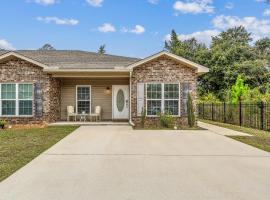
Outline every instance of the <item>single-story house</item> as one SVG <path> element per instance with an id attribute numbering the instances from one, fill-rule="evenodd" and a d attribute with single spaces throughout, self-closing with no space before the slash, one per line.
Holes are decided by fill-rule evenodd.
<path id="1" fill-rule="evenodd" d="M 11 123 L 21 124 L 28 123 L 47 123 L 67 120 L 67 107 L 74 107 L 74 113 L 78 115 L 91 115 L 97 105 L 102 109 L 102 120 L 114 121 L 123 120 L 129 121 L 133 125 L 139 125 L 142 111 L 146 112 L 146 117 L 145 124 L 149 125 L 157 123 L 157 115 L 159 112 L 168 111 L 174 116 L 175 121 L 183 125 L 187 123 L 186 104 L 189 91 L 196 100 L 196 90 L 197 76 L 208 72 L 208 68 L 188 60 L 165 51 L 155 54 L 143 59 L 134 58 L 81 51 L 59 50 L 20 50 L 16 51 L 0 51 L 0 119 L 8 120 Z"/>

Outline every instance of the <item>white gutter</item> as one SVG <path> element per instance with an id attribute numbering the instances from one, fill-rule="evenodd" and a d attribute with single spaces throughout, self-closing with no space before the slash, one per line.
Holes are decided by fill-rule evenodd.
<path id="1" fill-rule="evenodd" d="M 66 73 L 73 72 L 128 72 L 131 70 L 125 69 L 57 69 L 53 68 L 55 69 L 44 69 L 45 72 L 52 72 L 50 73 L 59 72 L 68 72 Z"/>
<path id="2" fill-rule="evenodd" d="M 130 125 L 134 127 L 135 125 L 132 121 L 131 106 L 131 85 L 132 85 L 131 81 L 132 71 L 130 71 L 130 76 L 129 77 L 130 81 L 129 88 L 129 121 Z"/>

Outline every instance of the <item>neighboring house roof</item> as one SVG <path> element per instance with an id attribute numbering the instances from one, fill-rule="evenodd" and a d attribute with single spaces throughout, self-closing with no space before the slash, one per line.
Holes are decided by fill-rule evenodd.
<path id="1" fill-rule="evenodd" d="M 122 68 L 127 66 L 139 60 L 138 58 L 134 58 L 119 56 L 89 52 L 84 51 L 66 50 L 19 50 L 14 52 L 20 55 L 44 64 L 49 67 L 61 69 L 109 69 Z M 9 53 L 8 51 L 0 51 L 0 59 L 3 54 Z"/>
<path id="2" fill-rule="evenodd" d="M 163 51 L 158 53 L 141 60 L 138 61 L 128 66 L 128 69 L 133 69 L 135 67 L 139 66 L 159 57 L 164 56 L 168 56 L 168 57 L 186 65 L 189 67 L 191 67 L 197 70 L 198 73 L 200 74 L 209 72 L 209 70 L 208 68 L 196 63 L 179 56 L 176 55 L 168 52 L 167 51 Z"/>
<path id="3" fill-rule="evenodd" d="M 161 56 L 168 56 L 168 57 L 186 65 L 187 66 L 196 69 L 197 73 L 200 74 L 209 72 L 208 68 L 176 55 L 165 51 L 160 52 L 144 59 L 133 58 L 127 57 L 104 54 L 82 51 L 58 50 L 30 50 L 6 51 L 0 51 L 0 60 L 13 56 L 20 58 L 42 67 L 48 71 L 60 71 L 64 72 L 85 71 L 126 71 L 131 70 L 135 67 L 139 66 L 148 62 Z"/>

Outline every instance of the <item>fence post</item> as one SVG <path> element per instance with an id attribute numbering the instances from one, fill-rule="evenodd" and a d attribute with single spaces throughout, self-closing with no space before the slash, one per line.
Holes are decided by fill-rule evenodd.
<path id="1" fill-rule="evenodd" d="M 265 129 L 264 128 L 264 103 L 265 102 L 261 101 L 259 106 L 260 110 L 260 120 L 261 124 L 260 122 L 261 126 L 261 130 Z"/>
<path id="2" fill-rule="evenodd" d="M 214 120 L 214 112 L 213 107 L 214 109 L 214 103 L 212 103 L 211 106 L 211 118 L 213 122 Z"/>
<path id="3" fill-rule="evenodd" d="M 226 123 L 226 104 L 227 103 L 223 102 L 223 109 L 224 113 L 223 111 L 224 117 L 224 123 Z"/>
<path id="4" fill-rule="evenodd" d="M 202 118 L 204 119 L 204 101 L 202 104 L 202 116 L 203 114 Z"/>
<path id="5" fill-rule="evenodd" d="M 239 126 L 242 126 L 242 103 L 240 98 L 239 103 Z"/>

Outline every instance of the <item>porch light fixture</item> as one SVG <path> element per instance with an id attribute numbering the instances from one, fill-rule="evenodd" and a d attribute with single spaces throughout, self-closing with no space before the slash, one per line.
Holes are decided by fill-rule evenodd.
<path id="1" fill-rule="evenodd" d="M 107 87 L 106 90 L 106 94 L 110 94 L 110 87 Z"/>

